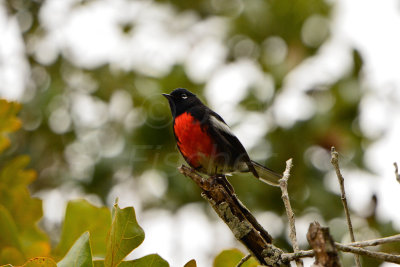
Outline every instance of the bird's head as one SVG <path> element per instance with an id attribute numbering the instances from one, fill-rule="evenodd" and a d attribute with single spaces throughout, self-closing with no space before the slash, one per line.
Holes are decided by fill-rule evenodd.
<path id="1" fill-rule="evenodd" d="M 196 96 L 196 95 L 187 90 L 182 88 L 178 88 L 173 91 L 169 94 L 162 94 L 163 96 L 167 98 L 169 103 L 172 114 L 175 117 L 183 113 L 192 107 L 196 105 L 201 104 L 201 102 Z"/>

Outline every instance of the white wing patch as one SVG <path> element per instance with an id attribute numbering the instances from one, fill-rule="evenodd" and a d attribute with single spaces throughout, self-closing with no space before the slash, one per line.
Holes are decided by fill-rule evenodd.
<path id="1" fill-rule="evenodd" d="M 214 116 L 210 116 L 211 118 L 210 120 L 213 125 L 214 126 L 220 130 L 233 136 L 235 136 L 228 125 L 223 122 L 219 120 Z"/>

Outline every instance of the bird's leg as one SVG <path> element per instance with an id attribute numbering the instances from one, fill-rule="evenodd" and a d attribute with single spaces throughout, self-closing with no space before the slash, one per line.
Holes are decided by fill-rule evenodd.
<path id="1" fill-rule="evenodd" d="M 213 185 L 220 184 L 218 181 L 218 175 L 210 175 L 208 178 L 210 185 L 215 186 Z"/>
<path id="2" fill-rule="evenodd" d="M 215 177 L 217 182 L 223 186 L 229 192 L 233 195 L 235 192 L 233 187 L 228 181 L 225 175 L 221 174 L 216 174 Z"/>
<path id="3" fill-rule="evenodd" d="M 205 191 L 209 191 L 210 189 L 213 185 L 213 183 L 211 183 L 210 179 L 206 178 L 205 178 L 197 172 L 194 168 L 185 166 L 186 165 L 182 165 L 182 166 L 178 168 L 179 171 L 186 176 L 187 176 L 193 180 L 197 185 Z"/>

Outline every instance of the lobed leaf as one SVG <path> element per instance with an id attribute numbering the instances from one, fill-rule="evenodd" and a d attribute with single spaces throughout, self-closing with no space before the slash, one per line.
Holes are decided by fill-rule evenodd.
<path id="1" fill-rule="evenodd" d="M 133 207 L 129 207 L 122 209 L 119 208 L 118 204 L 115 204 L 113 210 L 113 218 L 111 228 L 109 233 L 107 237 L 107 251 L 105 259 L 105 266 L 109 266 L 113 267 L 118 265 L 131 251 L 137 247 L 143 242 L 144 238 L 144 233 L 143 229 L 139 226 L 136 219 L 135 212 Z"/>

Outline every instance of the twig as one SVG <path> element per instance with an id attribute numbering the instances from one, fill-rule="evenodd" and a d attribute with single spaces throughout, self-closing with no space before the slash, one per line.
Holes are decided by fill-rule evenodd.
<path id="1" fill-rule="evenodd" d="M 283 251 L 277 247 L 271 244 L 271 238 L 267 232 L 257 223 L 254 217 L 244 206 L 240 201 L 234 193 L 230 184 L 225 176 L 216 177 L 212 177 L 205 179 L 190 168 L 182 165 L 179 169 L 180 172 L 194 181 L 202 190 L 202 195 L 209 203 L 222 220 L 226 223 L 238 241 L 240 241 L 259 262 L 264 265 L 273 267 L 282 266 L 289 266 L 289 262 L 284 262 L 281 257 Z"/>
<path id="2" fill-rule="evenodd" d="M 339 243 L 335 243 L 335 246 L 340 250 L 344 252 L 349 252 L 354 254 L 366 256 L 370 257 L 384 261 L 389 262 L 400 264 L 400 255 L 396 255 L 380 252 L 376 252 L 372 251 L 362 248 L 350 246 L 347 246 Z"/>
<path id="3" fill-rule="evenodd" d="M 292 161 L 292 159 L 290 159 L 286 161 L 286 168 L 283 174 L 282 180 L 281 178 L 280 181 L 280 186 L 282 193 L 282 199 L 284 203 L 287 215 L 289 222 L 289 236 L 292 243 L 293 249 L 295 253 L 299 251 L 299 247 L 297 241 L 296 233 L 295 220 L 295 216 L 291 207 L 287 186 L 288 188 L 288 180 L 290 176 L 290 171 L 293 166 Z M 297 267 L 303 267 L 303 262 L 300 258 L 296 259 L 296 263 Z"/>
<path id="4" fill-rule="evenodd" d="M 395 175 L 396 179 L 400 184 L 400 175 L 398 171 L 398 167 L 396 162 L 392 163 L 394 164 L 395 170 Z"/>
<path id="5" fill-rule="evenodd" d="M 344 179 L 340 171 L 338 157 L 338 153 L 336 152 L 335 147 L 332 146 L 331 151 L 331 162 L 336 172 L 340 186 L 341 192 L 341 197 L 342 203 L 344 207 L 347 223 L 349 229 L 350 237 L 352 242 L 355 242 L 355 240 L 352 223 L 351 220 L 346 197 L 344 183 Z M 361 267 L 361 265 L 360 260 L 358 255 L 354 255 L 355 260 L 357 267 Z"/>
<path id="6" fill-rule="evenodd" d="M 312 248 L 315 253 L 315 261 L 314 265 L 320 267 L 340 267 L 341 265 L 339 260 L 338 253 L 333 240 L 329 232 L 329 228 L 325 227 L 321 227 L 321 226 L 318 222 L 314 222 L 310 224 L 309 229 L 307 233 L 307 239 Z"/>
<path id="7" fill-rule="evenodd" d="M 349 252 L 385 261 L 396 263 L 400 263 L 400 255 L 396 255 L 385 253 L 379 252 L 375 252 L 364 249 L 360 249 L 359 247 L 372 246 L 394 242 L 400 241 L 400 235 L 396 235 L 388 237 L 371 240 L 355 242 L 353 243 L 343 244 L 335 242 L 335 247 L 339 250 L 343 252 Z M 302 251 L 299 251 L 295 253 L 284 253 L 281 258 L 285 261 L 291 261 L 295 260 L 299 258 L 309 257 L 313 257 L 315 254 L 313 250 L 306 250 Z"/>
<path id="8" fill-rule="evenodd" d="M 282 259 L 285 261 L 289 261 L 289 262 L 300 258 L 309 257 L 314 257 L 315 254 L 313 250 L 300 250 L 300 251 L 292 253 L 285 253 L 282 255 Z"/>
<path id="9" fill-rule="evenodd" d="M 249 254 L 247 255 L 243 258 L 241 260 L 236 266 L 237 267 L 241 267 L 249 258 L 250 260 L 251 254 Z"/>
<path id="10" fill-rule="evenodd" d="M 244 244 L 255 258 L 261 263 L 268 266 L 289 266 L 290 261 L 297 260 L 304 257 L 313 257 L 315 254 L 313 250 L 298 250 L 298 245 L 294 253 L 283 253 L 281 249 L 271 244 L 271 240 L 269 234 L 258 223 L 254 217 L 240 201 L 236 196 L 225 176 L 218 178 L 204 178 L 193 170 L 185 166 L 181 166 L 178 171 L 190 178 L 202 189 L 202 196 L 209 201 L 210 204 L 232 231 L 237 239 Z M 335 247 L 341 251 L 370 257 L 389 262 L 400 263 L 400 255 L 395 255 L 379 252 L 374 252 L 360 247 L 373 246 L 387 243 L 400 241 L 400 234 L 392 236 L 364 241 L 353 242 L 346 244 L 334 243 Z M 292 164 L 291 160 L 288 160 L 284 176 L 281 180 L 286 179 L 286 193 L 287 191 L 287 181 Z M 294 223 L 294 215 L 290 207 L 289 197 L 287 195 L 287 201 L 284 205 L 289 204 L 289 209 L 293 215 L 293 217 L 288 215 L 290 221 Z M 243 263 L 246 260 L 242 259 Z M 295 234 L 295 228 L 293 228 Z"/>
<path id="11" fill-rule="evenodd" d="M 399 234 L 391 236 L 382 238 L 381 238 L 370 240 L 354 242 L 346 244 L 344 245 L 347 246 L 360 247 L 375 246 L 383 244 L 395 242 L 399 242 L 400 240 L 400 234 Z"/>

